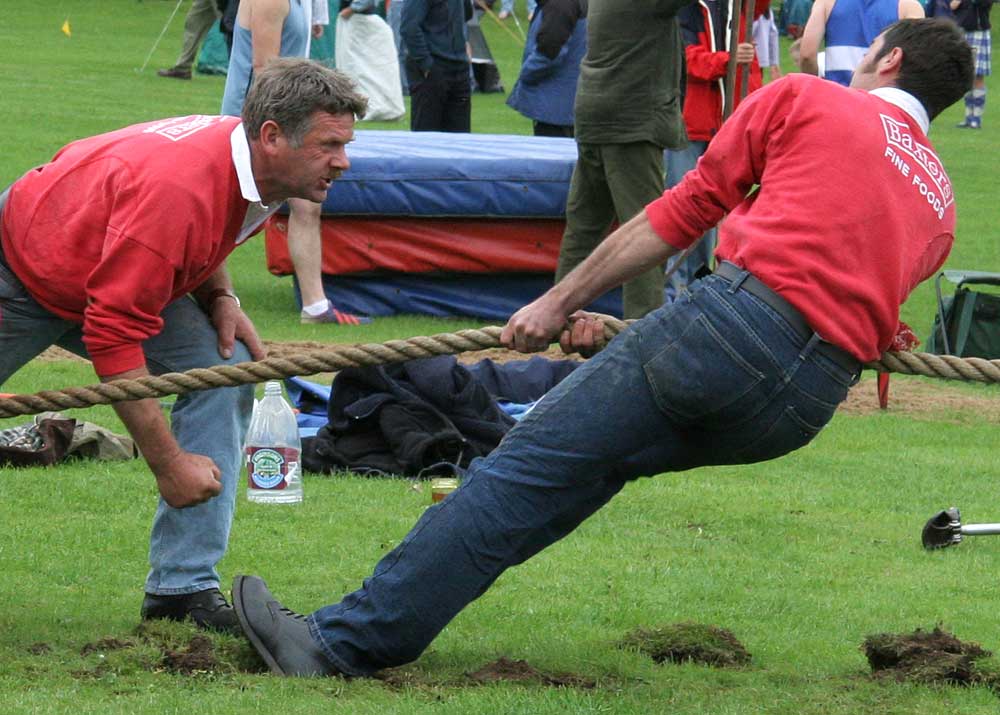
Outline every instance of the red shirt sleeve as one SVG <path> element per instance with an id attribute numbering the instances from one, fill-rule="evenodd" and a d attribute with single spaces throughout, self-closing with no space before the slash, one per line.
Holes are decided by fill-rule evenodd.
<path id="1" fill-rule="evenodd" d="M 706 81 L 718 80 L 726 75 L 729 56 L 728 51 L 711 51 L 699 44 L 688 44 L 685 49 L 685 57 L 687 64 L 687 71 L 689 76 Z"/>
<path id="2" fill-rule="evenodd" d="M 645 211 L 653 229 L 666 243 L 683 250 L 707 230 L 720 222 L 724 215 L 745 200 L 753 187 L 761 182 L 767 145 L 772 133 L 780 130 L 792 100 L 790 82 L 776 82 L 748 96 L 715 136 L 693 171 L 688 172 L 680 183 L 646 206 Z"/>

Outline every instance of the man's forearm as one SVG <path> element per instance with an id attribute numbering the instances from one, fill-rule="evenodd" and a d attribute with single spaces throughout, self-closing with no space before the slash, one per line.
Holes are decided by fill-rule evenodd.
<path id="1" fill-rule="evenodd" d="M 654 232 L 644 210 L 601 243 L 592 254 L 549 291 L 551 299 L 557 301 L 567 314 L 584 307 L 603 294 L 646 270 L 663 263 L 679 250 L 664 241 Z"/>
<path id="2" fill-rule="evenodd" d="M 139 400 L 115 403 L 113 407 L 131 435 L 144 458 L 154 472 L 179 454 L 181 450 L 171 432 L 157 400 L 151 398 Z M 135 379 L 149 375 L 145 367 L 102 378 L 102 382 L 120 379 Z"/>

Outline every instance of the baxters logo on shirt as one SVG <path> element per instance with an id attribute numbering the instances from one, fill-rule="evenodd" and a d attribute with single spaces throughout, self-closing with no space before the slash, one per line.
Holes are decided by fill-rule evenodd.
<path id="1" fill-rule="evenodd" d="M 914 137 L 908 125 L 882 114 L 880 116 L 885 133 L 887 144 L 884 156 L 890 160 L 903 176 L 909 178 L 912 187 L 919 192 L 939 218 L 943 218 L 944 212 L 954 201 L 952 185 L 939 159 L 931 148 L 919 143 Z"/>
<path id="2" fill-rule="evenodd" d="M 215 123 L 221 119 L 217 116 L 201 115 L 193 115 L 185 117 L 169 119 L 150 126 L 143 130 L 144 135 L 154 133 L 174 141 L 179 141 Z"/>

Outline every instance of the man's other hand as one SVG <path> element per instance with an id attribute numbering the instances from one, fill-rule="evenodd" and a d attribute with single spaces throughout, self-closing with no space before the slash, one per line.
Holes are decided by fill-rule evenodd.
<path id="1" fill-rule="evenodd" d="M 567 354 L 578 353 L 585 357 L 590 357 L 602 349 L 606 343 L 603 320 L 597 315 L 580 310 L 569 316 L 569 325 L 562 333 L 559 341 L 563 352 Z"/>
<path id="2" fill-rule="evenodd" d="M 148 464 L 155 476 L 160 494 L 170 507 L 183 508 L 198 505 L 220 494 L 222 489 L 220 470 L 213 460 L 207 457 L 178 449 L 170 456 Z"/>
<path id="3" fill-rule="evenodd" d="M 210 314 L 210 319 L 218 334 L 218 347 L 219 353 L 223 358 L 228 359 L 232 356 L 235 340 L 240 339 L 247 347 L 253 360 L 261 360 L 267 357 L 266 350 L 252 322 L 239 306 L 235 300 L 223 296 L 218 298 L 209 306 Z"/>

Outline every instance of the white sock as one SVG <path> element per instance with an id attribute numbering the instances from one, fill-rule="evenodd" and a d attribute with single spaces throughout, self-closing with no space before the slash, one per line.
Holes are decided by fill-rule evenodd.
<path id="1" fill-rule="evenodd" d="M 986 92 L 985 88 L 981 89 L 973 89 L 971 93 L 973 100 L 973 117 L 981 117 L 983 113 L 985 102 Z"/>
<path id="2" fill-rule="evenodd" d="M 304 312 L 313 317 L 318 316 L 327 311 L 330 302 L 326 299 L 320 301 L 303 307 Z"/>

